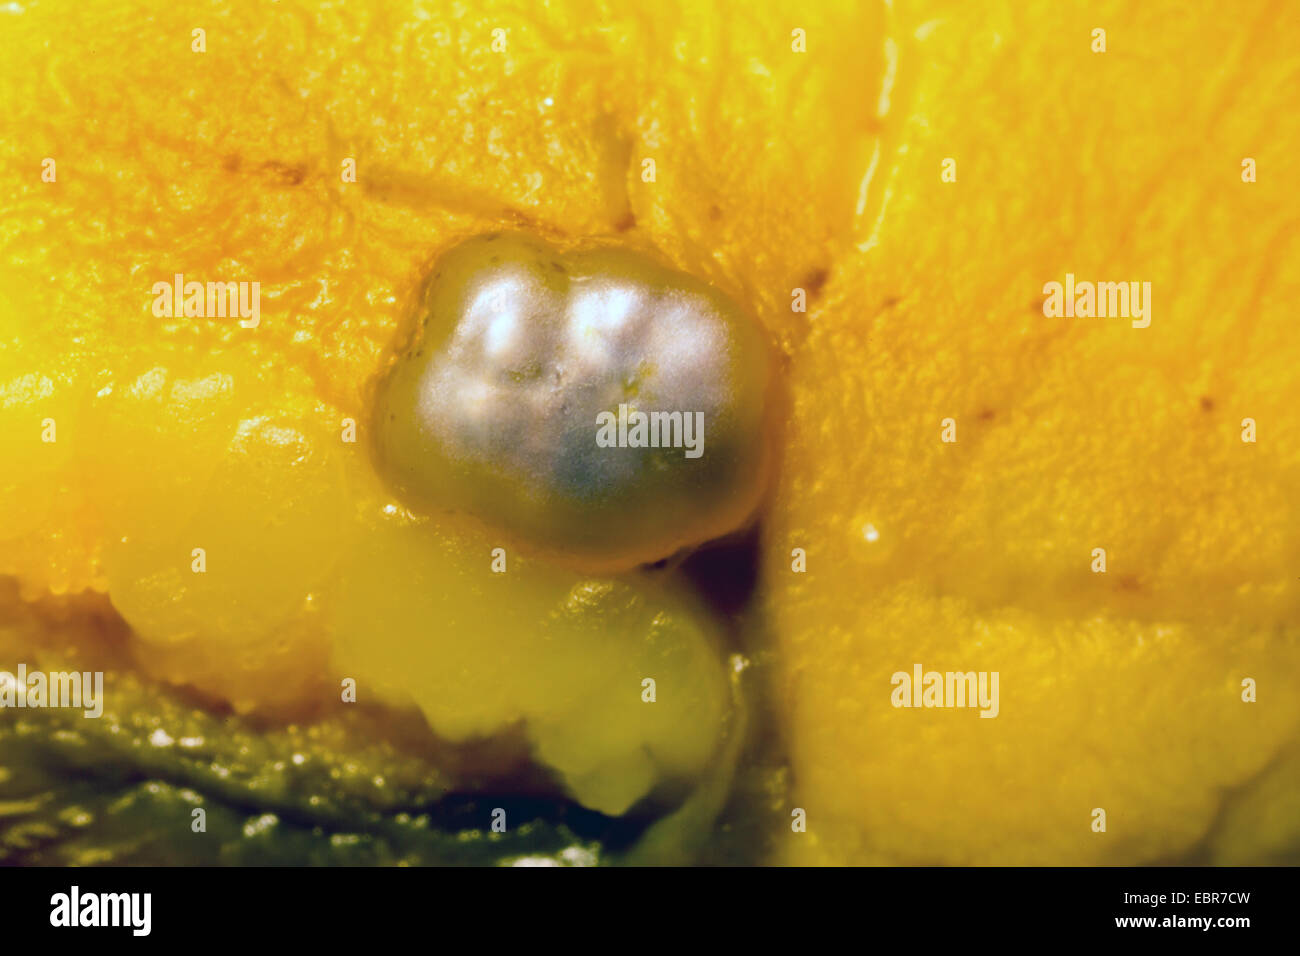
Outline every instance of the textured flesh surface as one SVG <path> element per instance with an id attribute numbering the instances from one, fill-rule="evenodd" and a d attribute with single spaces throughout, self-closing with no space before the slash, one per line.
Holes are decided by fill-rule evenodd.
<path id="1" fill-rule="evenodd" d="M 1280 3 L 1235 3 L 1230 30 L 1213 30 L 1220 4 L 919 4 L 657 4 L 644 15 L 570 2 L 536 14 L 517 4 L 211 4 L 208 54 L 189 54 L 192 12 L 153 4 L 45 3 L 0 18 L 0 165 L 5 175 L 0 248 L 0 573 L 15 575 L 28 596 L 93 586 L 139 622 L 138 659 L 159 676 L 258 703 L 291 703 L 306 672 L 330 677 L 328 629 L 293 611 L 356 537 L 316 540 L 319 514 L 350 524 L 358 497 L 319 476 L 367 477 L 336 438 L 340 416 L 365 420 L 365 387 L 388 350 L 432 253 L 502 223 L 577 237 L 614 232 L 662 250 L 676 267 L 718 286 L 765 324 L 780 345 L 793 406 L 778 497 L 768 516 L 755 633 L 769 636 L 793 787 L 786 803 L 809 810 L 809 832 L 788 836 L 778 858 L 801 861 L 1134 862 L 1190 858 L 1251 863 L 1296 851 L 1300 413 L 1295 124 L 1278 111 L 1296 76 L 1299 26 Z M 194 520 L 228 540 L 250 578 L 240 620 L 298 622 L 275 633 L 221 620 L 170 656 L 169 584 L 147 594 L 152 558 L 118 557 L 118 547 L 192 549 L 192 534 L 167 543 L 148 529 Z M 147 290 L 159 277 L 210 272 L 265 283 L 257 337 L 229 323 L 153 320 Z M 889 707 L 889 674 L 919 661 L 928 667 L 1002 670 L 1002 715 L 989 721 L 966 711 L 900 712 Z M 1154 281 L 1153 326 L 1043 319 L 1040 286 L 1064 275 Z M 255 548 L 271 520 L 300 529 L 301 550 Z M 365 661 L 392 672 L 439 660 L 443 631 L 430 627 L 423 659 Z M 1241 677 L 1260 680 L 1259 704 L 1238 702 Z M 58 185 L 39 182 L 41 157 L 59 157 Z M 814 291 L 807 314 L 790 312 L 793 287 Z M 1108 574 L 1088 572 L 1091 548 L 1109 549 Z M 1106 26 L 1111 51 L 1092 55 L 1088 35 Z M 58 444 L 38 442 L 44 417 L 59 420 Z M 792 547 L 808 549 L 808 574 L 790 573 Z M 256 461 L 287 461 L 259 489 Z M 808 53 L 790 54 L 792 25 L 807 30 Z M 938 442 L 940 420 L 957 419 L 958 443 Z M 1098 805 L 1111 815 L 1107 835 L 1086 826 Z M 1259 182 L 1240 182 L 1241 157 L 1258 160 Z M 1259 443 L 1238 440 L 1245 416 L 1259 421 Z M 358 183 L 340 183 L 339 162 L 357 159 Z M 403 569 L 406 551 L 396 545 L 377 567 Z M 957 158 L 958 182 L 939 181 L 943 158 Z M 642 158 L 657 160 L 657 182 L 640 180 Z M 507 52 L 490 51 L 494 28 L 507 30 Z M 356 593 L 361 607 L 383 608 L 383 595 Z"/>

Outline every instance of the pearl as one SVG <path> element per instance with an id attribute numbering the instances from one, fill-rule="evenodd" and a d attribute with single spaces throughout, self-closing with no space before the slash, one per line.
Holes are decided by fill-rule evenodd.
<path id="1" fill-rule="evenodd" d="M 434 265 L 405 346 L 380 378 L 375 404 L 378 468 L 410 507 L 468 513 L 527 546 L 588 569 L 613 570 L 653 561 L 738 529 L 753 517 L 773 470 L 774 360 L 765 332 L 724 295 L 704 283 L 624 248 L 596 247 L 562 253 L 541 240 L 523 235 L 488 235 L 470 239 L 448 251 Z"/>

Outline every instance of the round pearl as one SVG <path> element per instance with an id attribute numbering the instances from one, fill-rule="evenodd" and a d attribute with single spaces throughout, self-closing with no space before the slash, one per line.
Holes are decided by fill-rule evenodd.
<path id="1" fill-rule="evenodd" d="M 716 289 L 632 251 L 602 246 L 563 254 L 538 239 L 522 235 L 488 235 L 467 240 L 444 254 L 434 266 L 407 343 L 380 382 L 376 406 L 379 468 L 413 507 L 470 513 L 513 538 L 581 566 L 609 570 L 650 562 L 735 530 L 752 518 L 772 471 L 774 356 L 762 329 Z"/>

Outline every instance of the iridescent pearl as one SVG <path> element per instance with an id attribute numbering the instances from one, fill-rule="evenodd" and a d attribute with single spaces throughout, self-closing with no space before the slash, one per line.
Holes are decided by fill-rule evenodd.
<path id="1" fill-rule="evenodd" d="M 414 508 L 467 512 L 527 545 L 586 568 L 611 570 L 649 562 L 740 528 L 752 517 L 772 473 L 774 355 L 762 329 L 725 296 L 704 283 L 624 248 L 596 247 L 562 254 L 541 240 L 521 235 L 490 235 L 470 239 L 446 252 L 433 267 L 409 341 L 379 383 L 376 406 L 379 468 Z"/>

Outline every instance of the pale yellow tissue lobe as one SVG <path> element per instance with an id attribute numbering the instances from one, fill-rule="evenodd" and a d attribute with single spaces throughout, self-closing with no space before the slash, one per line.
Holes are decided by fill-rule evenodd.
<path id="1" fill-rule="evenodd" d="M 133 629 L 142 667 L 176 683 L 189 683 L 249 710 L 260 701 L 292 709 L 321 676 L 326 649 L 313 613 L 313 592 L 328 583 L 351 509 L 345 470 L 353 447 L 342 442 L 339 415 L 305 399 L 272 405 L 256 401 L 257 377 L 229 360 L 219 365 L 228 372 L 179 376 L 157 368 L 123 384 L 115 402 L 106 397 L 94 415 L 103 456 L 119 454 L 124 446 L 153 454 L 139 461 L 136 476 L 119 486 L 100 487 L 108 539 L 103 558 L 107 588 L 114 606 Z"/>
<path id="2" fill-rule="evenodd" d="M 581 579 L 507 553 L 504 572 L 493 572 L 492 538 L 478 531 L 409 520 L 398 513 L 365 528 L 347 550 L 338 570 L 343 586 L 329 593 L 327 614 L 336 670 L 392 698 L 419 706 L 435 732 L 451 740 L 464 740 L 501 733 L 521 724 L 541 762 L 556 769 L 572 794 L 582 803 L 609 813 L 621 813 L 661 781 L 687 782 L 702 774 L 721 741 L 730 694 L 720 658 L 719 636 L 707 615 L 684 596 L 640 579 Z M 654 702 L 643 701 L 643 680 L 650 678 L 657 688 Z"/>
<path id="3" fill-rule="evenodd" d="M 69 362 L 35 350 L 21 353 L 13 348 L 0 348 L 0 574 L 17 576 L 22 594 L 32 598 L 46 592 L 65 593 L 88 587 L 94 581 L 93 548 L 79 530 L 93 524 L 96 518 L 85 497 L 85 482 L 76 468 L 87 440 L 80 427 L 86 398 L 77 370 Z"/>

